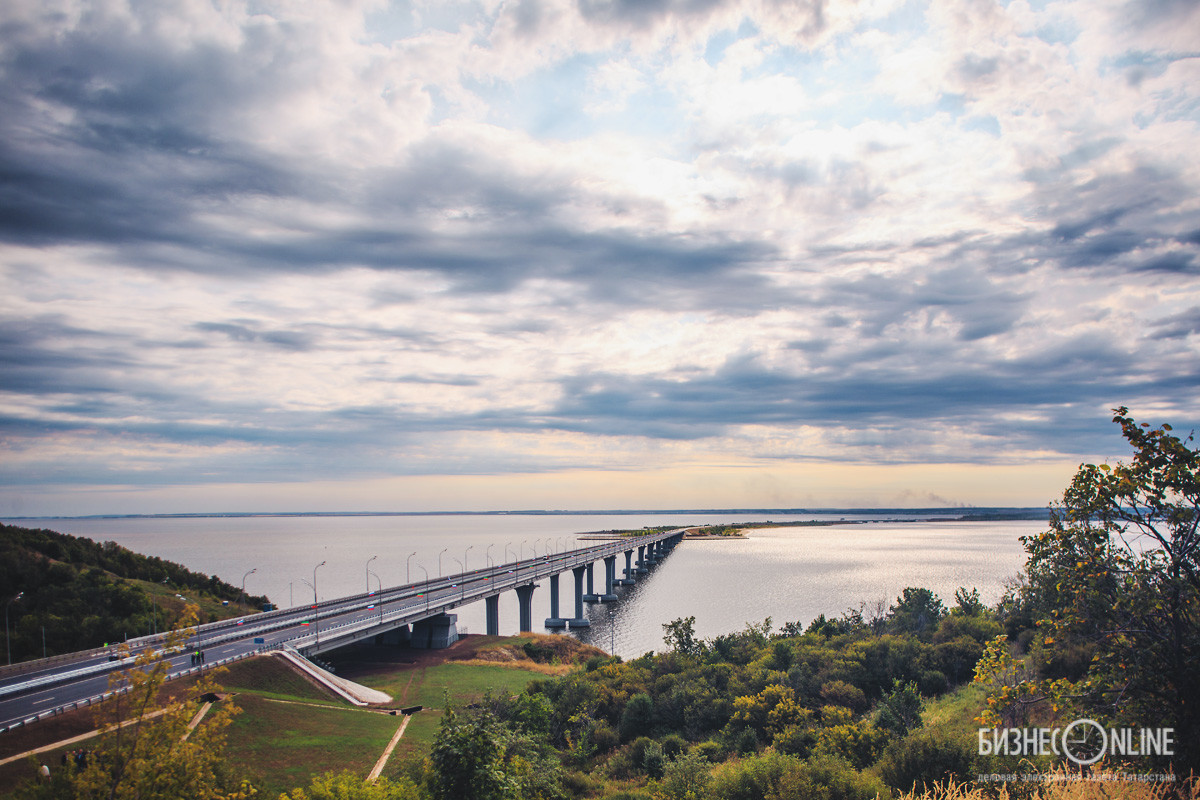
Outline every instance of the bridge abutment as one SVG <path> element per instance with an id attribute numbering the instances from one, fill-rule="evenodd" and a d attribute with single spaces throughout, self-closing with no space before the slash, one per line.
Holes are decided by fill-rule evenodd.
<path id="1" fill-rule="evenodd" d="M 456 627 L 457 615 L 453 614 L 442 613 L 432 617 L 420 620 L 414 623 L 410 643 L 412 647 L 419 649 L 442 649 L 448 647 L 459 639 Z"/>

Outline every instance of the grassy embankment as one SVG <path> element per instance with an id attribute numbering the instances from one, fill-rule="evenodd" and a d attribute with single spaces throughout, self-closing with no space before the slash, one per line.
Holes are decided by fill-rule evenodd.
<path id="1" fill-rule="evenodd" d="M 401 774 L 407 764 L 424 756 L 435 738 L 446 702 L 461 706 L 477 701 L 486 691 L 520 693 L 531 680 L 565 672 L 573 662 L 599 652 L 567 637 L 527 635 L 502 638 L 470 636 L 446 651 L 378 650 L 366 647 L 332 658 L 342 676 L 390 694 L 394 699 L 381 710 L 358 709 L 322 690 L 274 659 L 257 659 L 233 665 L 222 681 L 242 710 L 229 730 L 228 760 L 233 773 L 246 775 L 267 798 L 305 784 L 321 772 L 349 770 L 365 777 L 384 751 L 404 718 L 388 711 L 419 705 L 423 710 L 413 714 L 382 775 L 390 778 Z M 534 654 L 552 653 L 541 662 L 529 658 L 524 646 L 532 641 Z"/>

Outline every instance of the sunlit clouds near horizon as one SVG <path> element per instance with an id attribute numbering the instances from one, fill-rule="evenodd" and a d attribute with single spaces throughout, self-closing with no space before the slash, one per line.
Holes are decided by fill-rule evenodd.
<path id="1" fill-rule="evenodd" d="M 1111 408 L 1186 431 L 1200 421 L 1200 6 L 1193 2 L 605 0 L 263 2 L 6 0 L 0 27 L 0 515 L 238 511 L 997 505 L 1043 505 L 1058 495 L 1079 461 L 1125 456 Z"/>

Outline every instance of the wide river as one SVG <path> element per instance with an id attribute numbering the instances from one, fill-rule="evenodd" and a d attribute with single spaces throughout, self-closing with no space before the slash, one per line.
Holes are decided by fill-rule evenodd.
<path id="1" fill-rule="evenodd" d="M 111 540 L 140 553 L 178 562 L 193 570 L 214 575 L 253 594 L 264 594 L 281 607 L 311 603 L 314 571 L 321 600 L 365 591 L 380 581 L 386 587 L 453 573 L 495 562 L 576 546 L 576 534 L 662 525 L 689 525 L 770 520 L 777 522 L 843 518 L 859 524 L 753 530 L 742 540 L 688 541 L 634 586 L 620 589 L 618 602 L 589 606 L 591 629 L 573 634 L 628 658 L 664 648 L 662 624 L 693 615 L 698 636 L 708 638 L 772 618 L 776 628 L 788 621 L 807 623 L 821 613 L 834 618 L 848 610 L 893 601 L 906 586 L 929 587 L 951 606 L 957 587 L 977 588 L 984 602 L 994 603 L 1026 560 L 1019 537 L 1046 529 L 1045 521 L 904 521 L 896 515 L 806 515 L 686 513 L 682 514 L 582 515 L 227 517 L 22 520 L 13 524 L 48 528 L 101 541 Z M 458 610 L 460 632 L 482 633 L 486 627 L 482 602 Z M 500 601 L 501 633 L 517 632 L 518 612 L 515 594 L 507 591 Z M 535 629 L 549 613 L 548 580 L 534 594 Z M 567 572 L 561 582 L 560 602 L 564 617 L 573 611 L 572 580 Z M 596 567 L 597 590 L 602 590 L 603 563 Z"/>

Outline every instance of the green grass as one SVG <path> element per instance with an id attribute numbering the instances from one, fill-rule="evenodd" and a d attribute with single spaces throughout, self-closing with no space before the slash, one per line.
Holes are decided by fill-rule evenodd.
<path id="1" fill-rule="evenodd" d="M 986 688 L 980 684 L 968 683 L 951 692 L 927 701 L 921 716 L 926 727 L 936 728 L 953 736 L 973 736 L 979 726 L 975 719 L 986 705 Z"/>
<path id="2" fill-rule="evenodd" d="M 226 673 L 218 678 L 218 682 L 228 690 L 238 693 L 249 693 L 271 698 L 345 705 L 345 701 L 315 685 L 277 657 L 248 659 L 228 665 Z"/>
<path id="3" fill-rule="evenodd" d="M 237 702 L 242 711 L 230 726 L 226 754 L 232 770 L 249 778 L 264 797 L 271 797 L 309 783 L 312 777 L 328 771 L 350 770 L 365 777 L 381 755 L 402 720 L 398 717 L 346 708 L 327 708 L 309 704 L 281 702 L 247 693 L 238 697 Z"/>
<path id="4" fill-rule="evenodd" d="M 405 706 L 420 705 L 430 708 L 443 708 L 447 692 L 452 702 L 462 704 L 476 701 L 488 690 L 520 693 L 530 681 L 546 677 L 533 672 L 509 667 L 447 663 L 427 668 L 419 668 L 391 675 L 364 678 L 361 683 L 391 694 L 396 704 Z"/>

